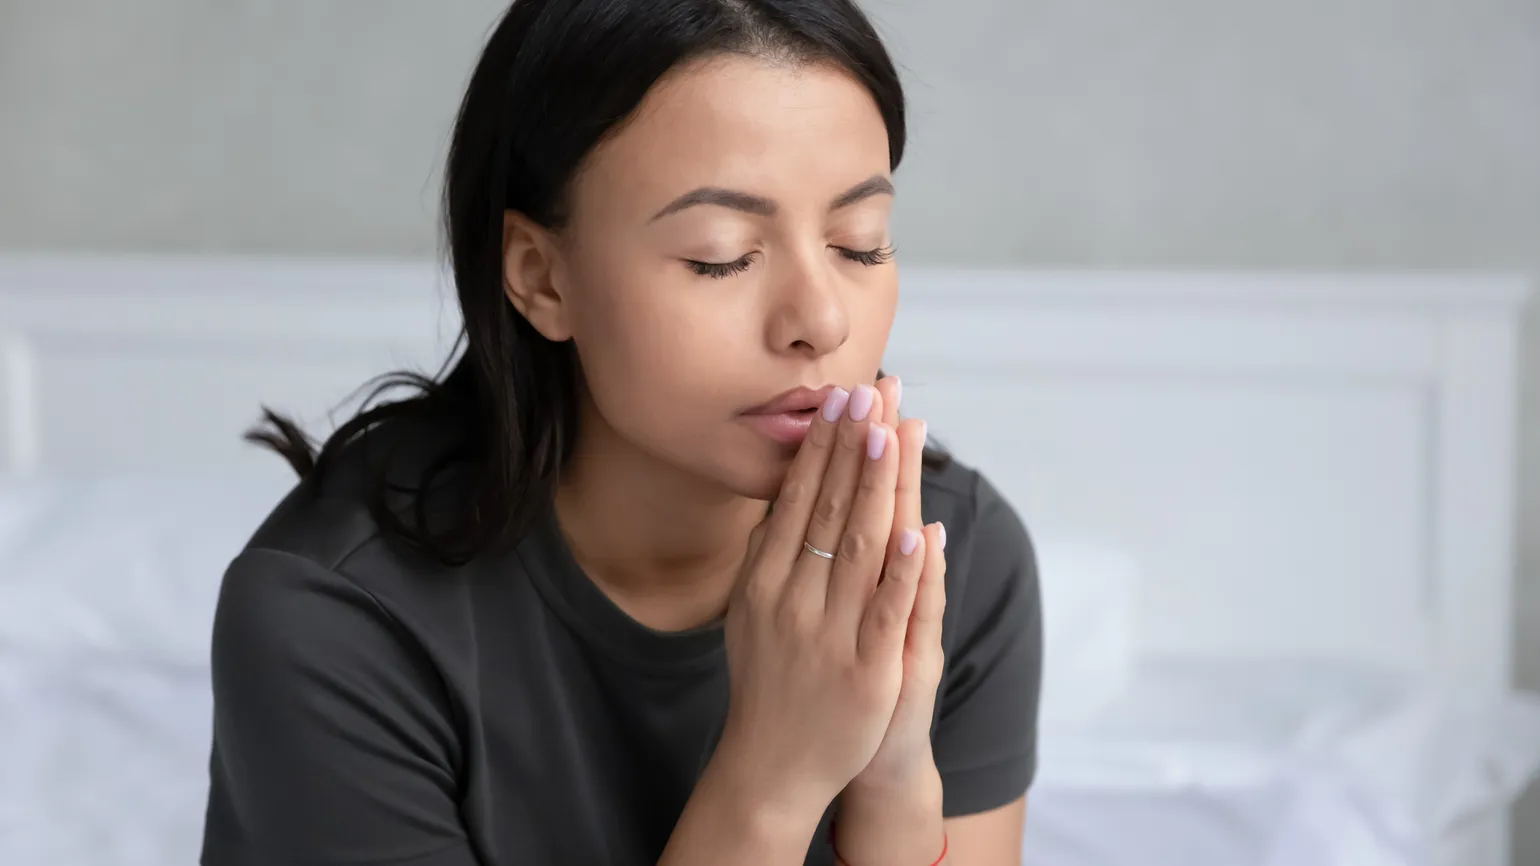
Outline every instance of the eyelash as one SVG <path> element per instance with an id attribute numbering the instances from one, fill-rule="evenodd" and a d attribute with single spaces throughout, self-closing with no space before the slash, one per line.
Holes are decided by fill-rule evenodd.
<path id="1" fill-rule="evenodd" d="M 860 251 L 836 247 L 842 256 L 848 260 L 868 266 L 877 266 L 891 261 L 895 251 L 893 246 L 889 245 L 870 250 Z"/>
<path id="2" fill-rule="evenodd" d="M 723 279 L 745 271 L 755 257 L 755 253 L 750 253 L 734 261 L 725 263 L 715 263 L 692 260 L 686 260 L 687 266 L 698 275 L 715 279 Z"/>
<path id="3" fill-rule="evenodd" d="M 704 262 L 695 260 L 686 260 L 687 266 L 698 275 L 715 279 L 723 279 L 743 272 L 748 268 L 756 256 L 754 252 L 731 262 L 721 263 Z M 890 262 L 896 249 L 890 245 L 870 250 L 855 250 L 839 247 L 834 247 L 844 259 L 867 266 L 876 266 Z"/>

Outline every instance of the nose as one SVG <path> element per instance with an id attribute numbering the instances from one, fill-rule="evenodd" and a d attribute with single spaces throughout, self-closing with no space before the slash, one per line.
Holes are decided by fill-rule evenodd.
<path id="1" fill-rule="evenodd" d="M 815 359 L 838 350 L 850 336 L 850 318 L 839 282 L 826 266 L 822 266 L 815 260 L 789 266 L 776 287 L 767 324 L 767 338 L 771 351 L 778 353 L 799 353 Z"/>

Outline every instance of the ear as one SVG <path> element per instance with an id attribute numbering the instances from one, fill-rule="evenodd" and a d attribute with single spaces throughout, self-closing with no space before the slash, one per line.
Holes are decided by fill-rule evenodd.
<path id="1" fill-rule="evenodd" d="M 517 311 L 542 335 L 553 342 L 561 342 L 571 338 L 567 309 L 563 297 L 559 251 L 550 231 L 515 211 L 506 211 L 503 232 L 503 277 L 505 294 Z"/>

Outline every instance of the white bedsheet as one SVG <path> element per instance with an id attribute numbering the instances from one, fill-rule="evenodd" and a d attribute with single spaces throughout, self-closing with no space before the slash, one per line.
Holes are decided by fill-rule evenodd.
<path id="1" fill-rule="evenodd" d="M 1432 866 L 1455 827 L 1508 806 L 1540 769 L 1540 699 L 1526 694 L 1482 699 L 1446 694 L 1387 672 L 1322 663 L 1166 661 L 1137 664 L 1128 689 L 1099 718 L 1076 731 L 1045 732 L 1038 783 L 1031 797 L 1023 860 L 1033 866 Z"/>
<path id="2" fill-rule="evenodd" d="M 1044 731 L 1038 784 L 1032 795 L 1024 854 L 1028 866 L 1421 866 L 1430 834 L 1459 816 L 1506 803 L 1540 764 L 1540 705 L 1528 698 L 1468 704 L 1383 674 L 1331 665 L 1147 663 L 1131 668 L 1105 656 L 1069 670 L 1100 671 L 1106 682 L 1064 706 Z M 34 866 L 164 866 L 196 862 L 205 796 L 210 710 L 206 657 L 210 618 L 222 569 L 283 491 L 275 486 L 181 479 L 117 478 L 0 483 L 0 863 Z M 1122 565 L 1102 557 L 1047 551 L 1044 563 L 1103 563 L 1107 586 L 1123 585 Z"/>
<path id="3" fill-rule="evenodd" d="M 211 616 L 223 568 L 283 492 L 280 486 L 206 479 L 120 478 L 0 482 L 0 813 L 0 863 L 57 866 L 167 866 L 197 862 L 206 787 L 211 707 L 207 662 Z"/>

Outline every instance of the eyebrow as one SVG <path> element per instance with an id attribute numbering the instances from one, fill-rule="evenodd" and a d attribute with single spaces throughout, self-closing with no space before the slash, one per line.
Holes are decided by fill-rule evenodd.
<path id="1" fill-rule="evenodd" d="M 702 187 L 683 194 L 657 212 L 649 221 L 655 221 L 698 205 L 711 205 L 724 207 L 758 216 L 773 216 L 778 210 L 778 205 L 771 199 L 740 191 L 716 187 Z M 865 199 L 882 194 L 893 195 L 895 190 L 890 180 L 883 175 L 875 175 L 837 196 L 829 206 L 831 211 L 847 207 Z"/>

